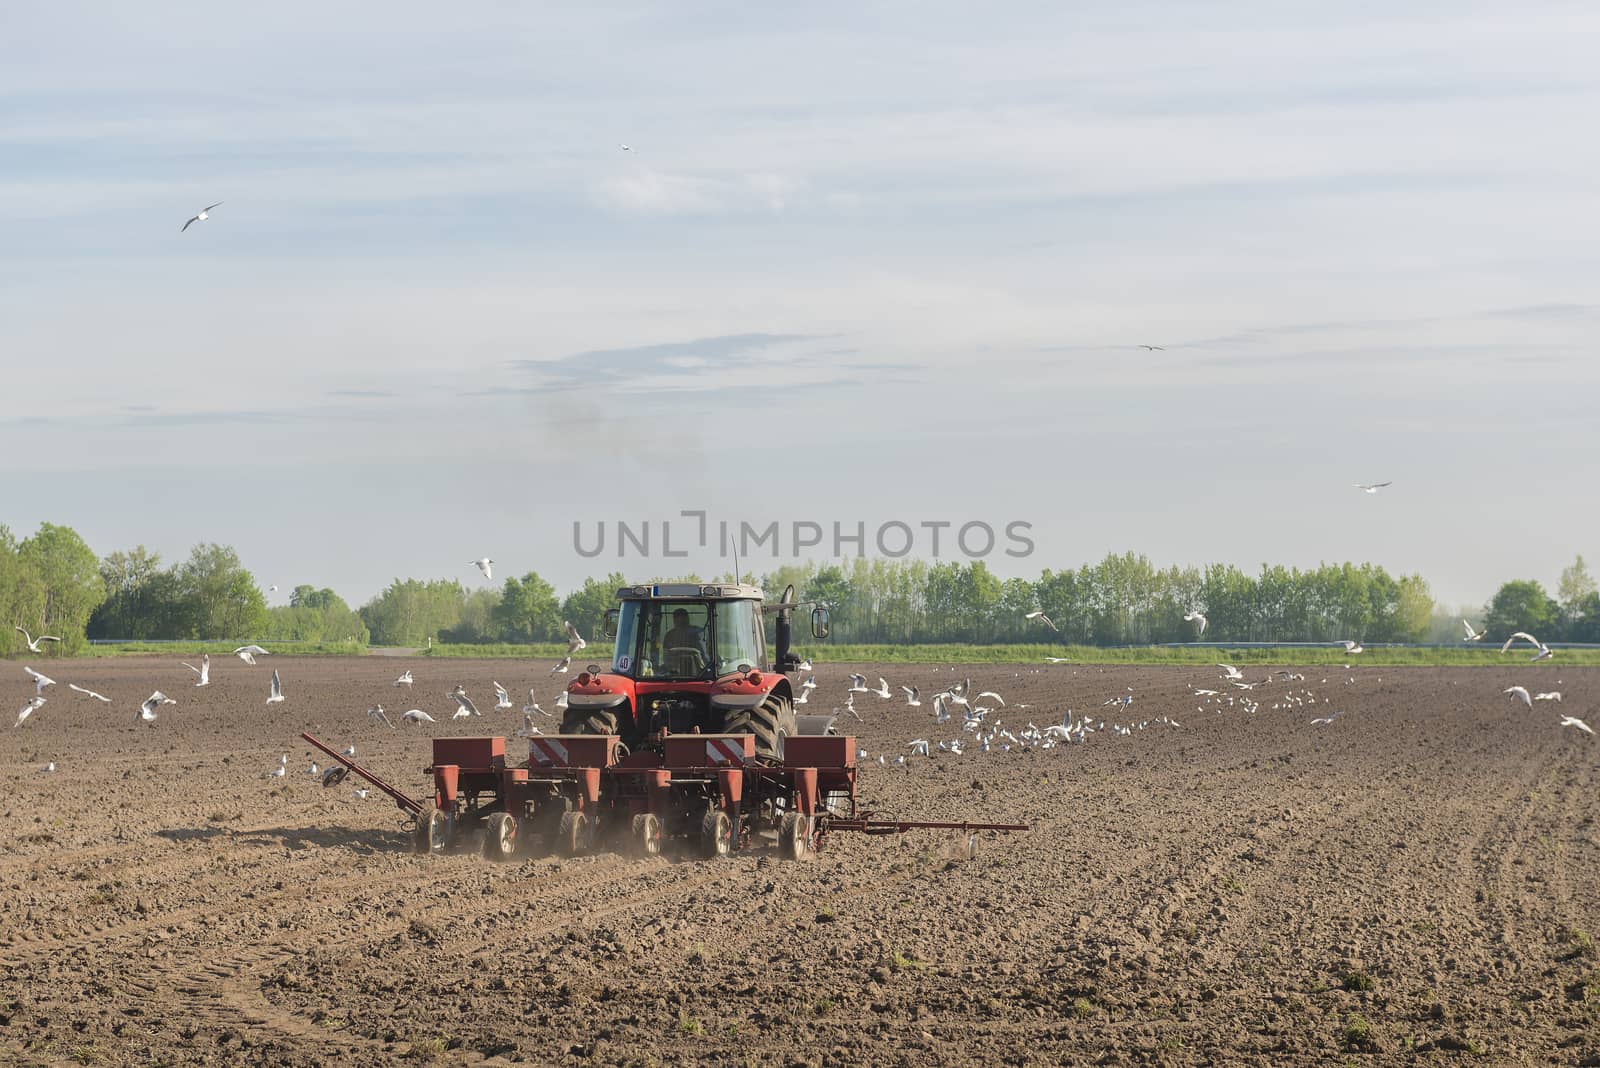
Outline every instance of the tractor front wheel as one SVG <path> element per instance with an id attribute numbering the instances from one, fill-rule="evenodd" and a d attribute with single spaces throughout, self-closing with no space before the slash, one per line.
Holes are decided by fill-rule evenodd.
<path id="1" fill-rule="evenodd" d="M 797 733 L 796 717 L 791 700 L 773 693 L 755 708 L 733 710 L 727 715 L 723 729 L 724 733 L 752 733 L 755 737 L 756 756 L 777 760 L 783 759 L 786 740 Z"/>
<path id="2" fill-rule="evenodd" d="M 484 841 L 484 855 L 491 860 L 502 861 L 512 861 L 517 848 L 517 820 L 507 812 L 497 812 L 490 815 L 486 821 Z"/>
<path id="3" fill-rule="evenodd" d="M 618 719 L 616 711 L 611 709 L 589 710 L 578 708 L 568 708 L 563 718 L 560 732 L 564 735 L 617 735 Z"/>

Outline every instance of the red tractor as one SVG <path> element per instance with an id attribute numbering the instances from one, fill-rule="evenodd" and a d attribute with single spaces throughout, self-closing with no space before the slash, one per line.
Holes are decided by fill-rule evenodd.
<path id="1" fill-rule="evenodd" d="M 630 752 L 653 746 L 665 734 L 753 734 L 756 756 L 781 760 L 788 736 L 832 734 L 834 716 L 796 716 L 793 690 L 784 673 L 796 670 L 800 661 L 791 651 L 791 615 L 798 606 L 791 585 L 778 605 L 763 605 L 763 591 L 747 584 L 639 584 L 617 590 L 620 607 L 606 612 L 605 635 L 616 639 L 610 668 L 588 667 L 569 686 L 561 734 L 618 735 Z M 812 607 L 812 634 L 820 640 L 829 634 L 826 609 Z M 773 615 L 776 656 L 768 663 L 765 616 Z"/>

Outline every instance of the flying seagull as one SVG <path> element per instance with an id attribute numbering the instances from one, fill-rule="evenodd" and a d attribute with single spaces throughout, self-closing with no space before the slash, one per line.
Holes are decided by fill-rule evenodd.
<path id="1" fill-rule="evenodd" d="M 492 581 L 492 564 L 495 562 L 490 558 L 484 557 L 469 563 L 478 568 L 486 580 Z"/>
<path id="2" fill-rule="evenodd" d="M 412 672 L 408 669 L 394 681 L 393 685 L 396 687 L 402 686 L 411 687 L 414 683 Z"/>
<path id="3" fill-rule="evenodd" d="M 192 223 L 207 221 L 209 218 L 209 212 L 224 202 L 218 202 L 203 209 L 187 221 L 180 230 L 181 233 L 187 230 Z"/>
<path id="4" fill-rule="evenodd" d="M 552 668 L 549 674 L 565 673 L 569 670 L 571 662 L 571 657 L 567 656 L 558 661 Z"/>
<path id="5" fill-rule="evenodd" d="M 867 691 L 877 696 L 881 699 L 889 699 L 893 696 L 889 685 L 885 679 L 880 676 L 878 688 Z"/>
<path id="6" fill-rule="evenodd" d="M 1208 625 L 1207 617 L 1201 613 L 1198 609 L 1192 609 L 1189 613 L 1184 616 L 1182 620 L 1197 623 L 1198 634 L 1203 635 Z"/>
<path id="7" fill-rule="evenodd" d="M 1165 351 L 1163 347 L 1146 344 L 1142 344 L 1137 346 L 1148 351 Z"/>
<path id="8" fill-rule="evenodd" d="M 586 647 L 587 643 L 580 635 L 574 625 L 569 621 L 564 621 L 564 628 L 568 638 L 568 647 L 567 652 L 569 657 Z"/>
<path id="9" fill-rule="evenodd" d="M 183 666 L 187 667 L 198 676 L 197 687 L 201 687 L 209 685 L 209 654 L 204 654 L 202 660 L 202 665 L 198 668 L 185 662 L 181 662 Z"/>
<path id="10" fill-rule="evenodd" d="M 1564 715 L 1559 725 L 1562 727 L 1575 727 L 1592 736 L 1596 733 L 1588 726 L 1584 721 L 1576 717 Z"/>
<path id="11" fill-rule="evenodd" d="M 1467 619 L 1461 619 L 1465 631 L 1465 635 L 1462 641 L 1481 641 L 1485 635 L 1485 631 L 1476 631 Z"/>
<path id="12" fill-rule="evenodd" d="M 911 687 L 902 686 L 901 689 L 906 694 L 908 706 L 916 707 L 921 705 L 919 688 L 913 686 Z"/>
<path id="13" fill-rule="evenodd" d="M 1518 639 L 1526 640 L 1536 647 L 1537 652 L 1529 661 L 1534 662 L 1553 657 L 1554 653 L 1549 647 L 1530 634 L 1518 631 L 1512 634 L 1503 645 L 1501 650 L 1502 654 L 1509 650 L 1510 646 Z"/>
<path id="14" fill-rule="evenodd" d="M 368 710 L 369 718 L 382 723 L 392 729 L 395 727 L 380 704 Z"/>
<path id="15" fill-rule="evenodd" d="M 631 146 L 624 144 L 620 144 L 619 146 L 621 150 L 626 152 L 632 150 Z"/>
<path id="16" fill-rule="evenodd" d="M 48 686 L 55 685 L 55 681 L 31 668 L 25 666 L 24 671 L 33 678 L 36 686 L 36 695 L 42 695 L 44 690 Z"/>
<path id="17" fill-rule="evenodd" d="M 258 656 L 269 655 L 268 651 L 258 645 L 252 644 L 235 649 L 233 653 L 246 663 L 253 666 L 256 662 L 254 657 Z"/>
<path id="18" fill-rule="evenodd" d="M 29 651 L 36 653 L 43 653 L 39 646 L 39 642 L 60 642 L 61 638 L 42 634 L 36 638 L 32 637 L 23 627 L 15 626 L 16 631 L 23 634 Z"/>
<path id="19" fill-rule="evenodd" d="M 278 671 L 275 669 L 273 672 L 270 687 L 270 693 L 266 703 L 268 704 L 281 702 L 285 699 L 281 688 L 281 684 Z"/>
<path id="20" fill-rule="evenodd" d="M 497 697 L 497 701 L 494 707 L 497 710 L 507 710 L 512 708 L 513 706 L 509 693 L 500 683 L 494 682 L 494 686 Z"/>
<path id="21" fill-rule="evenodd" d="M 534 689 L 530 688 L 528 694 L 528 702 L 523 706 L 522 711 L 525 717 L 536 712 L 547 717 L 551 717 L 554 714 L 544 710 L 537 702 Z"/>
<path id="22" fill-rule="evenodd" d="M 1059 632 L 1056 626 L 1042 610 L 1036 610 L 1025 615 L 1025 619 L 1030 621 L 1037 620 L 1049 627 L 1052 631 Z"/>
<path id="23" fill-rule="evenodd" d="M 1363 647 L 1356 641 L 1346 639 L 1340 642 L 1344 647 L 1347 653 L 1352 654 L 1358 654 L 1364 651 Z"/>
<path id="24" fill-rule="evenodd" d="M 1218 663 L 1214 665 L 1224 670 L 1226 674 L 1222 678 L 1233 680 L 1243 679 L 1243 674 L 1237 668 L 1231 665 Z"/>
<path id="25" fill-rule="evenodd" d="M 1377 483 L 1367 484 L 1355 484 L 1355 488 L 1360 489 L 1368 494 L 1376 494 L 1380 489 L 1393 485 L 1392 480 Z"/>
<path id="26" fill-rule="evenodd" d="M 41 696 L 35 696 L 26 703 L 19 712 L 14 727 L 21 727 L 31 714 L 45 703 L 46 699 Z"/>
<path id="27" fill-rule="evenodd" d="M 103 703 L 111 703 L 111 699 L 94 691 L 73 684 L 69 684 L 69 689 L 74 691 L 91 697 Z"/>
<path id="28" fill-rule="evenodd" d="M 142 703 L 138 717 L 140 721 L 147 723 L 153 723 L 157 717 L 156 709 L 163 704 L 176 704 L 175 700 L 168 697 L 158 689 Z"/>
<path id="29" fill-rule="evenodd" d="M 1527 707 L 1531 708 L 1532 701 L 1529 692 L 1523 686 L 1512 686 L 1505 689 L 1503 693 L 1510 694 L 1523 702 Z"/>

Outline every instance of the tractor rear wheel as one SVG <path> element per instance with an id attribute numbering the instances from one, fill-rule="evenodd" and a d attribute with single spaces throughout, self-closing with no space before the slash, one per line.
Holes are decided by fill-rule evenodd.
<path id="1" fill-rule="evenodd" d="M 728 855 L 732 846 L 732 822 L 727 814 L 721 809 L 708 809 L 701 822 L 701 847 L 703 855 L 709 859 Z"/>
<path id="2" fill-rule="evenodd" d="M 663 827 L 661 819 L 653 813 L 644 813 L 632 817 L 632 836 L 636 847 L 640 855 L 650 857 L 657 856 L 661 853 L 663 845 Z"/>
<path id="3" fill-rule="evenodd" d="M 566 735 L 570 734 L 589 735 L 614 735 L 618 733 L 618 717 L 615 709 L 596 709 L 568 708 L 563 717 L 560 733 Z"/>
<path id="4" fill-rule="evenodd" d="M 505 812 L 495 812 L 486 819 L 483 850 L 486 857 L 492 860 L 509 861 L 513 859 L 518 844 L 517 837 L 518 824 L 513 816 Z"/>
<path id="5" fill-rule="evenodd" d="M 570 811 L 561 816 L 557 836 L 558 849 L 566 856 L 576 856 L 587 850 L 590 840 L 588 817 L 582 811 Z"/>
<path id="6" fill-rule="evenodd" d="M 417 814 L 414 832 L 414 851 L 421 854 L 444 852 L 449 836 L 449 816 L 430 802 L 424 804 L 421 811 Z"/>
<path id="7" fill-rule="evenodd" d="M 789 860 L 800 860 L 805 856 L 808 848 L 809 828 L 809 818 L 798 812 L 787 812 L 780 821 L 777 844 L 781 859 Z"/>
<path id="8" fill-rule="evenodd" d="M 756 756 L 778 760 L 782 759 L 787 738 L 797 733 L 795 712 L 791 700 L 777 694 L 771 694 L 757 707 L 730 711 L 724 721 L 723 733 L 752 733 L 755 737 Z"/>

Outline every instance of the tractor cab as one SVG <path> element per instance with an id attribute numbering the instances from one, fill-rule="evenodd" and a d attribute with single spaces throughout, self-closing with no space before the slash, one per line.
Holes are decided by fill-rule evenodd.
<path id="1" fill-rule="evenodd" d="M 758 756 L 781 755 L 784 738 L 797 733 L 824 733 L 826 717 L 796 717 L 792 688 L 785 674 L 796 669 L 800 660 L 790 650 L 791 614 L 797 606 L 791 586 L 778 604 L 764 605 L 760 588 L 742 584 L 656 583 L 618 589 L 619 607 L 606 612 L 605 633 L 615 641 L 610 667 L 592 666 L 570 684 L 562 733 L 619 735 L 631 751 L 673 733 L 755 733 Z M 826 610 L 813 609 L 812 634 L 820 640 L 829 634 Z M 774 656 L 768 658 L 765 613 L 775 614 Z"/>

